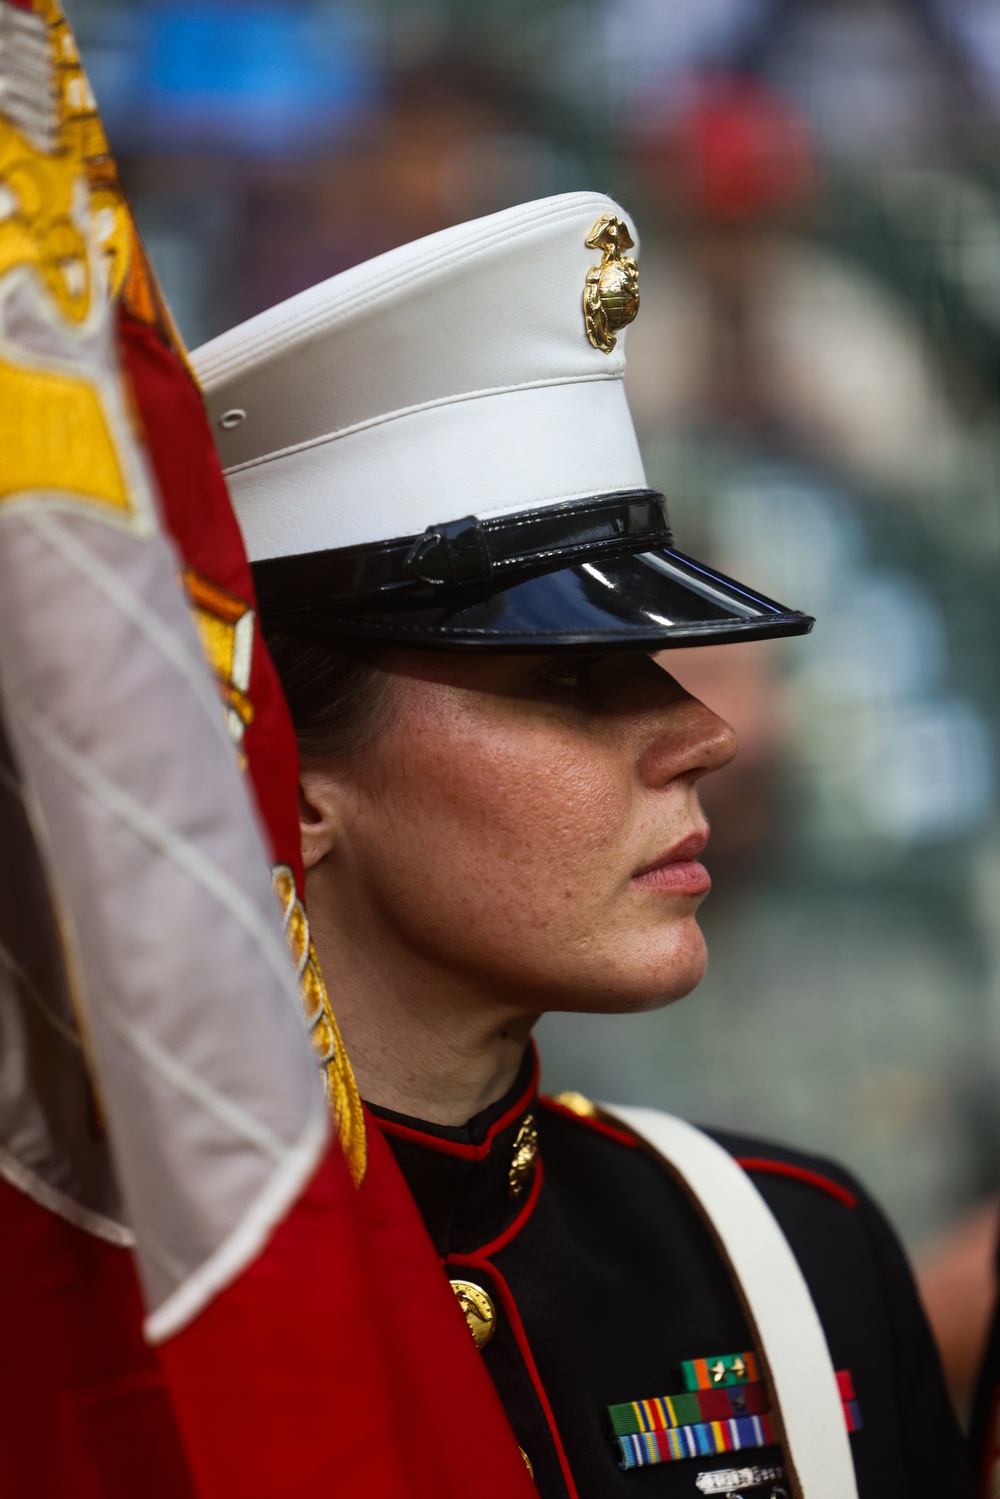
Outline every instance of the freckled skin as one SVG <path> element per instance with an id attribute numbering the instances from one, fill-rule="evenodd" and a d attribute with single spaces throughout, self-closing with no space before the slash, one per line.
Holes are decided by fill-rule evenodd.
<path id="1" fill-rule="evenodd" d="M 487 1094 L 515 1067 L 531 1024 L 544 1009 L 626 1011 L 655 1007 L 687 993 L 701 979 L 706 955 L 695 915 L 701 897 L 637 887 L 632 877 L 682 839 L 704 827 L 695 785 L 702 775 L 729 762 L 736 749 L 734 732 L 645 655 L 630 653 L 588 657 L 477 656 L 401 651 L 393 664 L 391 723 L 375 744 L 348 764 L 317 766 L 303 773 L 304 797 L 314 813 L 303 824 L 309 910 L 325 971 L 339 999 L 345 1036 L 360 1073 L 381 1074 L 379 1086 L 399 1097 L 398 1073 L 419 1090 L 421 1073 L 482 1068 L 483 1047 L 493 1055 L 498 1079 L 484 1083 Z"/>

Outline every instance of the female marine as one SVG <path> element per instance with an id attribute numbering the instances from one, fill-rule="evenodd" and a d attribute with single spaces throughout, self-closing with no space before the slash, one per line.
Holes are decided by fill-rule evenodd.
<path id="1" fill-rule="evenodd" d="M 310 921 L 358 1082 L 408 1181 L 541 1494 L 550 1499 L 709 1493 L 943 1499 L 969 1492 L 934 1350 L 901 1251 L 877 1209 L 841 1169 L 762 1142 L 700 1135 L 675 1121 L 609 1115 L 580 1097 L 541 1098 L 530 1031 L 544 1010 L 632 1012 L 673 1002 L 697 985 L 706 959 L 696 911 L 709 886 L 698 782 L 734 755 L 733 731 L 650 658 L 668 647 L 805 633 L 812 622 L 675 551 L 663 500 L 646 482 L 624 394 L 624 329 L 639 308 L 634 228 L 620 207 L 583 192 L 531 203 L 430 237 L 345 272 L 217 339 L 194 356 L 256 575 L 261 614 L 297 727 L 301 756 L 301 819 Z M 456 1407 L 455 1440 L 476 1443 Z"/>

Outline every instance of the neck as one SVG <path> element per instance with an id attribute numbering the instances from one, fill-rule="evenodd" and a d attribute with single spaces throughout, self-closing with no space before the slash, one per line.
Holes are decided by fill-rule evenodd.
<path id="1" fill-rule="evenodd" d="M 312 935 L 361 1095 L 371 1104 L 437 1124 L 458 1127 L 503 1096 L 513 1083 L 538 1016 L 526 1015 L 459 976 L 426 969 L 414 954 L 394 954 L 391 944 L 358 944 L 347 941 L 324 900 L 315 899 L 309 908 Z"/>

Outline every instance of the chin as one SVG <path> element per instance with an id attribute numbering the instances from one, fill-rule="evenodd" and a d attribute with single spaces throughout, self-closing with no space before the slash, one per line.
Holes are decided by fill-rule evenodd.
<path id="1" fill-rule="evenodd" d="M 624 997 L 617 1003 L 608 1003 L 606 1013 L 641 1013 L 663 1008 L 689 995 L 699 984 L 704 973 L 704 962 L 696 969 L 682 976 L 673 976 Z"/>
<path id="2" fill-rule="evenodd" d="M 707 957 L 703 935 L 692 917 L 681 932 L 674 931 L 668 944 L 636 944 L 627 954 L 629 961 L 622 963 L 619 959 L 606 967 L 603 973 L 591 983 L 581 984 L 570 1002 L 557 1005 L 547 1004 L 544 1008 L 589 1013 L 625 1014 L 645 1012 L 664 1007 L 684 997 L 697 987 L 705 973 Z"/>
<path id="3" fill-rule="evenodd" d="M 695 916 L 691 916 L 669 931 L 665 941 L 654 942 L 644 951 L 644 945 L 636 948 L 634 956 L 644 959 L 634 975 L 635 981 L 633 1000 L 626 1008 L 637 1011 L 660 1008 L 684 997 L 693 991 L 703 978 L 708 960 L 704 938 Z"/>

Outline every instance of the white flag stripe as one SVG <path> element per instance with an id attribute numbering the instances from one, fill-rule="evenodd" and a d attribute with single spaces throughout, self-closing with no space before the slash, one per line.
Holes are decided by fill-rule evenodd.
<path id="1" fill-rule="evenodd" d="M 70 534 L 57 518 L 57 512 L 39 510 L 31 515 L 31 525 L 69 561 L 90 579 L 121 611 L 129 616 L 163 655 L 173 664 L 189 684 L 224 742 L 231 743 L 218 693 L 213 683 L 206 676 L 204 658 L 200 648 L 195 656 L 184 641 L 180 640 L 124 581 L 121 575 L 110 570 L 81 539 Z"/>
<path id="2" fill-rule="evenodd" d="M 285 1141 L 259 1121 L 246 1109 L 210 1085 L 204 1078 L 187 1067 L 173 1054 L 160 1045 L 148 1031 L 131 1022 L 109 1005 L 103 1011 L 104 1019 L 117 1033 L 162 1079 L 244 1140 L 254 1145 L 280 1164 L 291 1158 L 297 1147 L 297 1142 Z"/>
<path id="3" fill-rule="evenodd" d="M 161 1342 L 182 1328 L 261 1251 L 275 1225 L 285 1214 L 305 1188 L 324 1150 L 329 1131 L 328 1115 L 325 1108 L 313 1117 L 299 1142 L 286 1156 L 281 1168 L 270 1177 L 265 1187 L 229 1237 L 220 1244 L 217 1250 L 145 1319 L 144 1328 L 147 1339 L 153 1343 Z"/>
<path id="4" fill-rule="evenodd" d="M 316 1166 L 328 1136 L 328 1118 L 307 1038 L 261 835 L 222 718 L 207 665 L 200 666 L 196 631 L 177 582 L 174 556 L 167 544 L 63 510 L 55 531 L 22 501 L 11 509 L 0 503 L 0 663 L 13 756 L 44 819 L 38 840 L 60 899 L 71 915 L 83 976 L 84 999 L 128 1222 L 135 1231 L 140 1268 L 151 1313 L 167 1308 L 156 1336 L 175 1331 L 252 1258 Z M 178 663 L 187 660 L 205 674 L 197 695 Z"/>
<path id="5" fill-rule="evenodd" d="M 36 802 L 14 772 L 5 724 L 0 718 L 0 823 L 4 831 L 0 882 L 0 1137 L 7 1165 L 4 1175 L 41 1205 L 83 1229 L 116 1243 L 133 1238 L 124 1223 L 121 1199 L 105 1137 L 95 1126 L 98 1110 L 93 1087 L 93 1055 L 80 1026 L 83 1010 L 71 920 L 57 905 L 39 853 L 45 830 Z"/>
<path id="6" fill-rule="evenodd" d="M 80 755 L 36 713 L 23 707 L 16 712 L 16 718 L 57 764 L 71 776 L 96 801 L 125 824 L 154 850 L 175 863 L 193 878 L 241 924 L 253 943 L 258 947 L 289 996 L 298 1004 L 298 990 L 287 947 L 268 925 L 260 923 L 260 910 L 238 885 L 192 841 L 160 821 L 119 785 L 108 779 L 91 761 Z"/>

